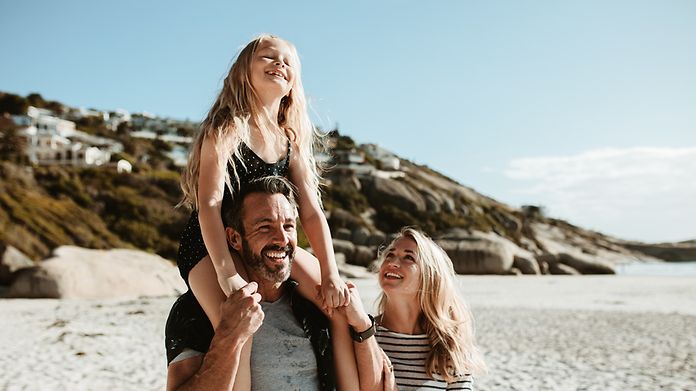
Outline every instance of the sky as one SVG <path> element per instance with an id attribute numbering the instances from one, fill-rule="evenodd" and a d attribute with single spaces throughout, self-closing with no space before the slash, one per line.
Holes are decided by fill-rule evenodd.
<path id="1" fill-rule="evenodd" d="M 542 205 L 550 216 L 625 239 L 655 242 L 696 239 L 696 1 L 604 1 L 390 1 L 312 2 L 168 1 L 0 1 L 0 90 L 24 95 L 34 92 L 69 105 L 111 110 L 118 108 L 199 121 L 210 107 L 238 50 L 259 33 L 274 33 L 294 43 L 302 59 L 302 77 L 316 124 L 325 129 L 337 128 L 361 143 L 376 143 L 405 158 L 437 170 L 463 184 L 509 205 Z"/>

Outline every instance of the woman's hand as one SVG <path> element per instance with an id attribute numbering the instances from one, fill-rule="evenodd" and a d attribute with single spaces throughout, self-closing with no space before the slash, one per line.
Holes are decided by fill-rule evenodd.
<path id="1" fill-rule="evenodd" d="M 352 282 L 348 282 L 346 285 L 350 295 L 348 305 L 341 308 L 341 312 L 344 314 L 349 325 L 355 330 L 359 332 L 366 330 L 372 326 L 372 322 L 364 308 L 356 286 Z"/>
<path id="2" fill-rule="evenodd" d="M 383 360 L 383 391 L 398 391 L 398 387 L 397 387 L 394 374 L 393 366 L 390 360 L 384 351 L 381 351 L 382 356 Z"/>

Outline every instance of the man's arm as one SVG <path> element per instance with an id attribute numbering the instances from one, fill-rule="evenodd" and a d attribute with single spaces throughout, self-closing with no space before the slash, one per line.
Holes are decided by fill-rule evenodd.
<path id="1" fill-rule="evenodd" d="M 232 390 L 239 365 L 241 352 L 245 342 L 257 331 L 263 321 L 264 315 L 259 304 L 261 297 L 256 291 L 258 287 L 256 282 L 252 282 L 230 295 L 221 306 L 221 320 L 216 330 L 208 352 L 202 360 L 196 357 L 173 364 L 168 368 L 168 378 L 167 391 L 224 390 Z"/>

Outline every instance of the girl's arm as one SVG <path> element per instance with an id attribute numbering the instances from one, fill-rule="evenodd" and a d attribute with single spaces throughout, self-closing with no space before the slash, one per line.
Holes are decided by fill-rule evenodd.
<path id="1" fill-rule="evenodd" d="M 238 274 L 228 247 L 224 227 L 221 216 L 221 207 L 224 193 L 225 181 L 226 159 L 220 159 L 215 147 L 216 140 L 212 137 L 205 137 L 201 149 L 199 178 L 198 182 L 199 218 L 202 236 L 216 273 L 219 284 L 226 296 L 245 285 L 244 279 Z"/>
<path id="2" fill-rule="evenodd" d="M 319 261 L 321 272 L 321 293 L 325 306 L 332 308 L 348 304 L 350 294 L 346 285 L 340 277 L 335 259 L 329 226 L 319 202 L 315 189 L 308 183 L 307 179 L 311 174 L 303 159 L 300 158 L 298 153 L 294 153 L 291 158 L 289 174 L 290 179 L 297 189 L 299 212 L 301 223 L 316 257 Z M 299 151 L 299 146 L 295 145 L 294 151 Z"/>

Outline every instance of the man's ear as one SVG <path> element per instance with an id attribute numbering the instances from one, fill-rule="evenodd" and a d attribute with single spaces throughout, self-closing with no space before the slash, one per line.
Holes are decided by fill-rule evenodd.
<path id="1" fill-rule="evenodd" d="M 241 251 L 242 243 L 242 239 L 240 234 L 234 229 L 230 227 L 226 227 L 225 229 L 227 238 L 228 245 L 235 249 L 237 251 Z"/>

